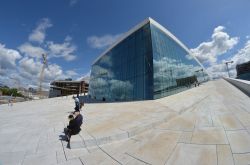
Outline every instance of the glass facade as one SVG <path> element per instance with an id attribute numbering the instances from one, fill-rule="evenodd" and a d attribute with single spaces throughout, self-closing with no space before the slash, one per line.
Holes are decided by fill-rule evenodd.
<path id="1" fill-rule="evenodd" d="M 89 95 L 97 100 L 120 101 L 142 100 L 155 99 L 167 96 L 184 90 L 190 88 L 195 81 L 203 81 L 207 76 L 200 65 L 188 53 L 171 38 L 149 21 L 141 27 L 132 33 L 99 58 L 92 66 L 91 71 L 89 91 Z"/>
<path id="2" fill-rule="evenodd" d="M 183 48 L 180 45 L 164 32 L 152 24 L 151 25 L 151 30 L 153 53 L 153 67 L 154 95 L 154 99 L 160 98 L 180 92 L 189 88 L 193 86 L 197 81 L 201 82 L 208 79 L 208 76 L 198 62 Z"/>

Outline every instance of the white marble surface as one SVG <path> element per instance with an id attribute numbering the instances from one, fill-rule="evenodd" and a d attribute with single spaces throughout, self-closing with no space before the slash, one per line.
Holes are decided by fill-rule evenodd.
<path id="1" fill-rule="evenodd" d="M 190 164 L 194 165 L 207 164 L 216 164 L 220 165 L 227 164 L 250 164 L 250 101 L 249 97 L 224 80 L 218 80 L 203 84 L 196 88 L 191 89 L 172 96 L 156 100 L 118 103 L 86 103 L 83 109 L 84 122 L 80 134 L 71 137 L 71 149 L 66 148 L 67 143 L 58 139 L 62 133 L 63 129 L 67 124 L 67 117 L 69 112 L 73 111 L 74 104 L 74 100 L 70 97 L 57 98 L 24 102 L 15 104 L 11 107 L 7 105 L 0 105 L 0 164 L 23 164 L 77 164 L 113 164 Z"/>

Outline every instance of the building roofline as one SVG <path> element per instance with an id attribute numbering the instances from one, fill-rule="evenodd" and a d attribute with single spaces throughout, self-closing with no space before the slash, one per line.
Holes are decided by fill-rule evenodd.
<path id="1" fill-rule="evenodd" d="M 94 64 L 103 56 L 109 51 L 112 49 L 121 42 L 125 39 L 130 35 L 135 32 L 135 31 L 139 29 L 145 25 L 150 22 L 150 18 L 147 18 L 141 22 L 122 35 L 122 36 L 108 48 L 102 53 L 101 54 L 99 57 L 97 57 L 92 64 L 92 65 Z"/>
<path id="2" fill-rule="evenodd" d="M 139 29 L 148 23 L 150 23 L 152 24 L 161 30 L 167 35 L 171 38 L 177 43 L 192 56 L 209 76 L 211 77 L 207 72 L 203 65 L 200 62 L 191 52 L 181 41 L 168 30 L 160 24 L 150 17 L 147 18 L 132 28 L 127 32 L 123 35 L 114 43 L 107 49 L 98 57 L 97 58 L 92 64 L 92 65 L 94 64 L 103 56 L 109 51 L 112 49 L 126 38 L 137 30 Z"/>
<path id="3" fill-rule="evenodd" d="M 55 82 L 64 83 L 79 83 L 83 82 L 87 83 L 83 80 L 79 81 L 74 81 L 60 80 L 56 80 L 51 82 L 52 83 L 57 83 Z"/>

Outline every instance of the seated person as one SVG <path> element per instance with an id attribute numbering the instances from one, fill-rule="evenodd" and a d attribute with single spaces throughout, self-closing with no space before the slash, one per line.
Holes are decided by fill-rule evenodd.
<path id="1" fill-rule="evenodd" d="M 81 130 L 77 120 L 73 118 L 75 117 L 73 115 L 69 115 L 68 117 L 69 121 L 69 126 L 68 124 L 67 128 L 64 129 L 65 134 L 67 137 L 67 141 L 70 141 L 71 135 L 75 135 L 79 133 L 80 131 Z"/>
<path id="2" fill-rule="evenodd" d="M 79 128 L 81 127 L 83 121 L 83 117 L 80 112 L 81 111 L 77 110 L 74 112 L 75 118 L 76 119 L 74 119 L 76 123 Z M 80 128 L 80 130 L 81 130 L 81 129 Z"/>

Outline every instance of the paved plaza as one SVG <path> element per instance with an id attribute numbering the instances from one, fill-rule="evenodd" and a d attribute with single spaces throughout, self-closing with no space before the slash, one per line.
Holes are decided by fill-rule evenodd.
<path id="1" fill-rule="evenodd" d="M 67 142 L 61 141 L 59 136 L 64 134 L 61 132 L 68 122 L 67 117 L 69 113 L 73 111 L 74 101 L 71 97 L 64 97 L 17 103 L 12 107 L 6 105 L 0 105 L 0 165 L 48 165 L 53 164 L 78 165 L 97 165 L 101 164 L 114 165 L 119 164 L 134 165 L 148 164 L 165 165 L 246 165 L 250 164 L 250 98 L 235 87 L 224 80 L 217 80 L 208 82 L 197 87 L 171 96 L 156 100 L 131 102 L 109 103 L 86 103 L 83 109 L 84 122 L 82 126 L 82 130 L 78 135 L 72 136 L 71 143 L 71 149 L 67 148 Z"/>

